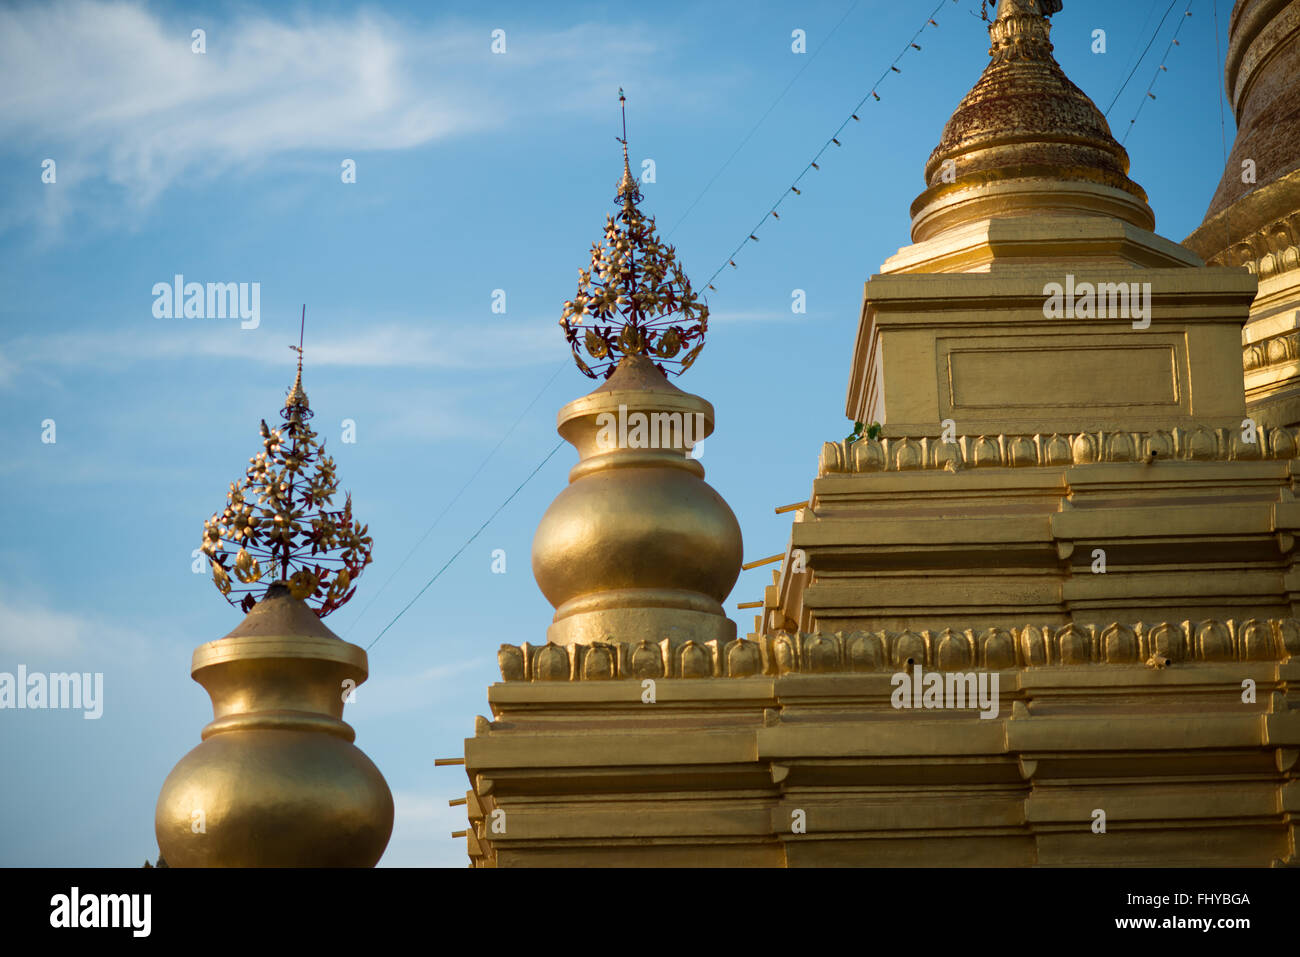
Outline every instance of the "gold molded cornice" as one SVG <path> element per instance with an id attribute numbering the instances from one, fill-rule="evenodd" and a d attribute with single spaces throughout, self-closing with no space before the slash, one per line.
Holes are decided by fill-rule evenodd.
<path id="1" fill-rule="evenodd" d="M 994 217 L 968 222 L 945 232 L 940 237 L 903 247 L 883 263 L 880 273 L 972 273 L 1026 269 L 1053 260 L 1090 261 L 1087 268 L 1109 268 L 1135 266 L 1150 268 L 1203 267 L 1205 262 L 1188 247 L 1119 219 L 1087 214 L 1052 213 L 1023 217 Z M 1071 190 L 1095 212 L 1095 193 L 1078 186 L 1057 184 L 1058 195 Z"/>
<path id="2" fill-rule="evenodd" d="M 1300 168 L 1243 196 L 1227 208 L 1208 217 L 1184 242 L 1211 266 L 1243 266 L 1257 276 L 1264 277 L 1300 268 Z"/>
<path id="3" fill-rule="evenodd" d="M 918 666 L 932 670 L 1006 670 L 1053 666 L 1094 665 L 1143 665 L 1154 668 L 1201 662 L 1280 662 L 1300 654 L 1300 619 L 1223 620 L 1046 624 L 1007 628 L 837 632 L 833 634 L 780 631 L 752 639 L 690 643 L 672 649 L 667 641 L 630 643 L 614 640 L 586 645 L 502 645 L 497 656 L 503 681 L 569 681 L 768 677 L 793 673 L 816 674 L 876 672 Z"/>
<path id="4" fill-rule="evenodd" d="M 196 648 L 192 657 L 192 673 L 202 668 L 235 660 L 269 659 L 274 658 L 319 660 L 348 665 L 364 676 L 368 673 L 366 652 L 361 647 L 336 639 L 288 634 L 282 636 L 246 636 L 227 638 L 203 644 Z"/>
<path id="5" fill-rule="evenodd" d="M 610 456 L 598 456 L 598 418 L 604 414 L 618 415 L 620 408 L 627 412 L 700 415 L 706 431 L 696 438 L 702 439 L 713 432 L 715 421 L 715 410 L 710 401 L 674 386 L 646 357 L 636 356 L 622 362 L 614 374 L 595 390 L 564 405 L 557 413 L 557 430 L 564 439 L 574 445 L 586 461 L 598 457 L 607 461 Z M 702 477 L 703 469 L 693 460 L 674 463 L 697 469 Z M 620 454 L 611 458 L 627 458 L 627 450 L 619 450 Z M 584 469 L 581 463 L 574 468 Z"/>
<path id="6" fill-rule="evenodd" d="M 1019 468 L 1082 465 L 1100 462 L 1148 462 L 1169 460 L 1224 461 L 1295 458 L 1300 447 L 1300 431 L 1292 427 L 1258 428 L 1256 443 L 1245 442 L 1239 429 L 1197 427 L 1149 431 L 1091 431 L 1067 433 L 1005 434 L 956 437 L 951 443 L 932 436 L 847 440 L 823 443 L 818 476 L 846 473 L 999 467 Z"/>
<path id="7" fill-rule="evenodd" d="M 1300 331 L 1292 331 L 1250 344 L 1243 347 L 1243 371 L 1251 371 L 1300 359 Z"/>

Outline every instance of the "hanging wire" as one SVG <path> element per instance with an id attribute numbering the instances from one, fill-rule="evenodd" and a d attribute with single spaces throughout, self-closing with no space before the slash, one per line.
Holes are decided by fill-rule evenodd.
<path id="1" fill-rule="evenodd" d="M 384 628 L 366 648 L 367 652 L 415 603 L 441 575 L 488 526 L 491 522 L 516 496 L 564 444 L 564 440 L 560 440 L 533 470 L 438 570 L 420 590 Z"/>
<path id="2" fill-rule="evenodd" d="M 748 242 L 759 242 L 757 232 L 769 217 L 780 220 L 778 209 L 790 195 L 803 195 L 798 185 L 809 172 L 821 170 L 818 161 L 830 146 L 842 146 L 839 136 L 850 122 L 860 121 L 859 111 L 868 100 L 882 101 L 877 89 L 891 73 L 902 73 L 897 65 L 908 51 L 923 49 L 916 41 L 927 26 L 939 27 L 934 18 L 943 7 L 945 0 L 940 0 L 892 62 L 789 186 L 709 278 L 705 288 L 714 289 L 713 282 L 728 265 L 737 269 L 735 258 Z M 860 0 L 854 0 L 812 56 L 791 80 L 686 210 L 670 232 L 680 226 L 793 85 L 827 44 L 831 37 L 857 6 Z M 400 612 L 385 626 L 367 648 L 372 647 L 405 613 L 482 532 L 564 444 L 562 439 L 473 534 L 468 538 Z M 466 483 L 447 505 L 358 617 L 362 617 L 482 470 L 563 368 L 562 364 L 528 405 Z M 1172 0 L 1152 36 L 1107 109 L 1108 114 L 1142 62 L 1177 0 Z M 1125 135 L 1124 141 L 1135 123 L 1147 98 L 1154 99 L 1152 91 L 1160 72 L 1165 70 L 1163 62 L 1154 75 Z M 1167 58 L 1185 21 L 1189 18 L 1192 0 L 1188 0 L 1187 8 L 1162 59 Z M 1220 44 L 1216 0 L 1215 4 L 1216 56 Z M 1226 134 L 1223 130 L 1222 96 L 1220 98 L 1221 128 L 1226 162 Z"/>
<path id="3" fill-rule="evenodd" d="M 429 527 L 407 554 L 377 592 L 363 608 L 344 633 L 344 638 L 352 631 L 370 608 L 420 547 L 429 537 L 442 519 L 481 473 L 490 461 L 514 432 L 526 415 L 548 389 L 558 375 L 569 362 L 565 359 L 519 415 L 494 447 L 480 463 L 478 467 L 465 483 L 448 502 Z"/>
<path id="4" fill-rule="evenodd" d="M 1165 62 L 1174 46 L 1179 45 L 1177 38 L 1182 27 L 1191 16 L 1190 9 L 1193 0 L 1188 0 L 1184 13 L 1177 26 L 1162 58 L 1160 64 L 1155 72 L 1143 98 L 1140 102 L 1120 142 L 1124 145 L 1148 99 L 1154 100 L 1155 96 L 1152 91 L 1161 72 L 1167 72 Z"/>
<path id="5" fill-rule="evenodd" d="M 1220 86 L 1218 98 L 1220 118 L 1222 155 L 1226 176 L 1228 151 L 1226 144 L 1226 133 L 1224 107 L 1224 101 L 1227 95 L 1227 90 Z M 1217 0 L 1213 0 L 1212 7 L 1215 26 L 1215 58 L 1216 66 L 1222 62 L 1219 56 L 1220 44 L 1220 31 L 1217 13 Z M 1230 212 L 1231 204 L 1224 207 L 1225 245 L 1225 251 L 1231 246 Z M 1227 263 L 1231 261 L 1229 256 Z"/>
<path id="6" fill-rule="evenodd" d="M 868 93 L 861 98 L 849 114 L 772 206 L 765 211 L 759 221 L 713 273 L 705 284 L 706 289 L 715 289 L 713 282 L 728 265 L 736 268 L 735 258 L 748 242 L 758 242 L 757 231 L 770 218 L 779 218 L 778 211 L 790 194 L 801 195 L 799 184 L 810 171 L 821 169 L 817 162 L 828 148 L 841 145 L 838 137 L 851 122 L 860 121 L 859 111 L 870 98 L 881 101 L 877 89 L 890 73 L 902 73 L 897 64 L 910 49 L 922 50 L 917 40 L 927 26 L 938 26 L 934 18 L 943 7 L 945 0 L 940 0 L 892 62 L 872 86 Z"/>
<path id="7" fill-rule="evenodd" d="M 718 169 L 675 224 L 665 235 L 665 239 L 669 238 L 683 223 L 725 170 L 754 135 L 766 119 L 817 57 L 825 48 L 838 29 L 859 4 L 861 0 L 854 0 L 839 20 L 800 69 L 762 115 L 731 154 Z"/>
<path id="8" fill-rule="evenodd" d="M 802 195 L 798 185 L 809 170 L 820 170 L 817 161 L 831 144 L 841 145 L 837 138 L 850 121 L 858 120 L 858 111 L 870 96 L 877 102 L 881 100 L 875 89 L 892 72 L 901 73 L 896 64 L 909 49 L 922 49 L 915 41 L 922 33 L 926 25 L 938 26 L 933 18 L 944 5 L 940 2 L 889 67 L 882 74 L 867 96 L 862 98 L 852 112 L 816 154 L 813 159 L 795 179 L 793 184 L 763 216 L 755 227 L 714 272 L 706 284 L 706 288 L 716 290 L 712 281 L 729 265 L 733 268 L 737 268 L 735 258 L 749 241 L 758 241 L 757 230 L 770 216 L 780 219 L 776 211 L 792 191 L 796 195 Z M 1169 14 L 1176 5 L 1177 0 L 1172 0 L 1156 28 L 1105 112 L 1109 113 L 1141 64 L 1155 39 L 1159 34 Z M 1130 123 L 1129 128 L 1124 135 L 1125 140 L 1135 123 L 1147 98 L 1154 99 L 1153 88 L 1160 72 L 1166 71 L 1163 60 L 1167 58 L 1173 46 L 1178 45 L 1177 38 L 1182 26 L 1191 15 L 1190 10 L 1192 0 L 1188 0 L 1187 6 L 1159 67 L 1147 89 L 1147 93 Z M 982 1 L 980 19 L 987 21 L 987 0 Z M 1216 10 L 1216 57 L 1218 45 L 1217 0 L 1215 0 Z M 1225 162 L 1226 167 L 1226 134 L 1221 134 L 1224 136 Z M 1150 22 L 1154 6 L 1148 14 L 1146 22 Z M 1220 101 L 1221 127 L 1222 129 L 1222 97 Z"/>
<path id="9" fill-rule="evenodd" d="M 1177 0 L 1171 1 L 1155 30 L 1152 34 L 1141 54 L 1133 64 L 1131 69 L 1104 112 L 1107 117 L 1145 58 L 1152 44 L 1162 28 L 1169 14 L 1176 4 Z M 1150 18 L 1148 13 L 1148 23 Z"/>

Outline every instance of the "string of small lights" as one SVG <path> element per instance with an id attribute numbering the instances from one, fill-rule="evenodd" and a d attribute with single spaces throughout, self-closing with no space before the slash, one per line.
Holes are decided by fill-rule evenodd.
<path id="1" fill-rule="evenodd" d="M 735 259 L 749 242 L 759 242 L 758 232 L 771 219 L 780 220 L 779 210 L 790 197 L 802 195 L 800 184 L 811 172 L 820 171 L 820 160 L 830 148 L 843 146 L 840 136 L 850 123 L 860 122 L 862 108 L 870 101 L 878 102 L 882 99 L 878 91 L 892 73 L 902 74 L 899 64 L 911 50 L 921 51 L 922 47 L 917 41 L 928 26 L 937 29 L 939 25 L 935 18 L 944 7 L 945 0 L 940 0 L 894 59 L 836 129 L 773 204 L 765 211 L 760 219 L 711 275 L 705 285 L 707 289 L 717 291 L 714 281 L 727 267 L 738 268 Z M 376 637 L 367 648 L 373 646 L 478 536 L 558 450 L 563 442 L 556 445 L 525 479 L 471 536 L 461 546 L 398 614 Z M 687 209 L 673 229 L 683 222 L 716 180 L 754 134 L 757 129 L 825 46 L 825 39 L 807 63 L 798 72 Z M 1191 17 L 1190 7 L 1193 0 L 1188 0 L 1188 4 L 1147 90 L 1124 135 L 1123 143 L 1134 126 L 1147 99 L 1156 99 L 1153 89 L 1161 71 L 1167 72 L 1164 62 L 1174 46 L 1180 46 L 1177 37 L 1186 19 Z M 406 563 L 458 498 L 482 470 L 504 441 L 505 436 L 484 460 L 469 481 L 451 501 L 399 565 L 382 588 L 381 592 Z M 1168 9 L 1107 109 L 1108 114 L 1145 57 L 1177 0 L 1172 0 Z M 831 30 L 832 35 L 857 5 L 856 0 Z M 540 392 L 523 412 L 528 411 L 540 396 Z M 522 413 L 511 428 L 511 433 L 523 418 Z M 369 603 L 362 611 L 361 616 L 370 608 Z M 1218 25 L 1216 5 L 1216 43 Z M 542 392 L 551 384 L 549 380 Z M 960 0 L 950 0 L 956 5 Z M 986 11 L 981 18 L 987 19 Z"/>
<path id="2" fill-rule="evenodd" d="M 916 41 L 927 26 L 939 26 L 934 18 L 943 6 L 945 0 L 941 0 L 898 55 L 873 86 L 868 94 L 862 98 L 850 115 L 827 141 L 771 210 L 764 214 L 764 221 L 771 216 L 778 219 L 777 209 L 790 194 L 799 195 L 798 184 L 809 171 L 818 168 L 817 161 L 830 145 L 841 146 L 838 137 L 848 123 L 859 120 L 858 111 L 871 97 L 878 101 L 880 97 L 876 90 L 891 73 L 902 73 L 897 64 L 910 49 L 921 50 L 920 45 Z M 437 516 L 432 524 L 389 577 L 380 590 L 362 610 L 345 635 L 349 633 L 356 624 L 365 614 L 388 585 L 407 563 L 416 551 L 482 470 L 529 410 L 554 379 L 554 375 L 528 405 L 498 444 L 485 458 L 471 477 Z M 489 522 L 500 512 L 555 453 L 563 443 L 559 444 L 548 453 L 546 457 L 492 514 L 489 518 L 452 556 L 417 594 L 376 637 L 367 648 L 372 647 L 396 622 L 486 527 Z M 826 45 L 830 37 L 829 33 L 809 60 L 790 82 L 724 164 L 696 198 L 677 223 L 684 221 L 721 172 L 740 151 L 775 106 Z M 857 6 L 855 0 L 832 29 L 832 35 Z M 712 281 L 724 267 L 720 267 L 710 279 L 709 288 L 713 288 Z M 745 242 L 757 238 L 752 234 L 758 231 L 757 225 Z M 734 266 L 734 257 L 741 247 L 737 248 L 729 258 Z M 950 0 L 955 4 L 959 0 Z"/>
<path id="3" fill-rule="evenodd" d="M 1193 0 L 1188 0 L 1183 16 L 1179 21 L 1158 67 L 1154 72 L 1152 79 L 1129 124 L 1121 140 L 1121 145 L 1124 145 L 1148 99 L 1155 100 L 1156 96 L 1152 91 L 1158 78 L 1162 72 L 1168 72 L 1165 62 L 1174 46 L 1181 46 L 1177 38 L 1183 26 L 1192 15 L 1190 10 Z"/>
<path id="4" fill-rule="evenodd" d="M 940 0 L 908 42 L 835 131 L 788 187 L 720 266 L 714 272 L 706 283 L 706 288 L 715 291 L 714 280 L 728 265 L 737 269 L 735 258 L 749 242 L 759 242 L 758 231 L 771 219 L 780 220 L 779 209 L 792 196 L 802 195 L 799 185 L 809 173 L 820 169 L 819 161 L 829 148 L 843 146 L 839 137 L 850 123 L 861 121 L 859 114 L 865 104 L 872 100 L 879 102 L 881 98 L 877 90 L 892 73 L 902 73 L 898 64 L 911 49 L 921 51 L 921 46 L 916 42 L 927 26 L 939 27 L 935 19 L 947 0 Z M 951 0 L 955 5 L 959 0 Z"/>
<path id="5" fill-rule="evenodd" d="M 729 156 L 721 165 L 679 219 L 665 235 L 666 239 L 672 236 L 687 218 L 725 170 L 754 135 L 763 123 L 803 74 L 812 64 L 826 47 L 839 28 L 859 4 L 861 0 L 854 0 L 839 20 L 784 88 L 755 123 Z"/>
<path id="6" fill-rule="evenodd" d="M 1133 63 L 1123 82 L 1116 91 L 1104 113 L 1108 118 L 1111 111 L 1133 77 L 1148 53 L 1152 44 L 1162 29 L 1168 16 L 1176 5 L 1177 0 L 1170 0 L 1169 4 L 1142 52 Z M 1148 23 L 1151 16 L 1148 15 Z M 1143 31 L 1146 24 L 1144 22 Z"/>
<path id="7" fill-rule="evenodd" d="M 755 226 L 710 277 L 706 284 L 707 289 L 717 291 L 714 281 L 727 265 L 737 269 L 735 258 L 749 242 L 759 242 L 757 232 L 770 219 L 780 220 L 779 210 L 784 202 L 792 196 L 801 196 L 800 182 L 811 172 L 820 170 L 819 161 L 829 148 L 843 146 L 839 137 L 851 122 L 860 122 L 859 112 L 869 101 L 880 102 L 881 98 L 878 91 L 881 85 L 893 73 L 902 74 L 898 64 L 909 51 L 923 49 L 917 41 L 928 25 L 938 29 L 938 24 L 935 18 L 944 6 L 944 0 L 940 0 L 911 38 L 849 114 L 772 206 L 764 214 Z M 756 607 L 751 604 L 745 607 Z"/>

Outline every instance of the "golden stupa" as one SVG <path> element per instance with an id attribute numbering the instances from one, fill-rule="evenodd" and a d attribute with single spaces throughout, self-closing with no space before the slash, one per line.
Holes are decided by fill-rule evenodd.
<path id="1" fill-rule="evenodd" d="M 582 457 L 537 533 L 533 568 L 557 612 L 544 644 L 500 647 L 501 681 L 487 689 L 492 714 L 465 743 L 469 856 L 474 866 L 1294 865 L 1300 735 L 1295 498 L 1297 420 L 1283 400 L 1298 371 L 1280 304 L 1296 305 L 1294 237 L 1294 187 L 1298 0 L 1244 0 L 1232 13 L 1227 76 L 1242 132 L 1206 224 L 1183 245 L 1157 235 L 1153 215 L 1102 115 L 1053 60 L 1048 16 L 1059 2 L 1000 0 L 991 27 L 990 64 L 944 128 L 912 212 L 911 240 L 866 283 L 845 406 L 851 420 L 880 422 L 880 432 L 824 445 L 808 502 L 796 512 L 789 545 L 749 637 L 736 637 L 718 609 L 740 566 L 740 536 L 728 511 L 681 449 L 603 448 L 600 414 L 699 411 L 713 429 L 711 406 L 662 382 L 655 348 L 676 349 L 660 311 L 614 322 L 620 277 L 643 250 L 635 236 L 611 223 L 591 337 L 578 336 L 588 299 L 566 306 L 566 332 L 612 373 L 603 387 L 561 409 L 559 428 Z M 1242 149 L 1259 158 L 1259 184 L 1244 193 L 1229 182 Z M 1245 328 L 1248 393 L 1238 366 Z"/>
<path id="2" fill-rule="evenodd" d="M 342 720 L 344 704 L 369 674 L 366 651 L 337 637 L 320 619 L 347 601 L 373 547 L 364 527 L 352 520 L 350 496 L 342 509 L 327 509 L 338 489 L 333 464 L 307 422 L 312 414 L 302 383 L 302 353 L 300 344 L 297 376 L 282 410 L 283 424 L 275 430 L 262 423 L 263 451 L 251 459 L 244 482 L 231 484 L 226 508 L 205 523 L 203 548 L 219 591 L 247 614 L 233 632 L 194 650 L 191 675 L 211 696 L 215 719 L 202 729 L 202 742 L 181 759 L 162 785 L 155 813 L 155 829 L 162 856 L 170 867 L 368 867 L 377 864 L 391 835 L 395 806 L 381 771 L 354 744 L 355 730 Z"/>
<path id="3" fill-rule="evenodd" d="M 1300 425 L 1300 149 L 1300 90 L 1296 87 L 1300 69 L 1300 5 L 1290 0 L 1259 0 L 1235 5 L 1230 19 L 1224 85 L 1239 128 L 1221 180 L 1201 226 L 1183 241 L 1210 264 L 1243 267 L 1258 279 L 1259 286 L 1242 339 L 1247 408 L 1255 420 L 1270 425 Z"/>
<path id="4" fill-rule="evenodd" d="M 581 456 L 569 475 L 570 484 L 547 509 L 533 542 L 532 565 L 537 582 L 557 612 L 547 634 L 546 661 L 586 654 L 583 667 L 613 669 L 611 634 L 652 635 L 679 655 L 684 647 L 734 639 L 737 630 L 720 605 L 734 585 L 740 571 L 742 542 L 738 521 L 723 499 L 703 480 L 704 467 L 689 454 L 714 428 L 713 405 L 670 384 L 666 373 L 688 370 L 703 346 L 709 310 L 697 298 L 671 247 L 659 242 L 653 219 L 640 212 L 641 190 L 630 170 L 624 129 L 623 172 L 617 191 L 618 214 L 607 218 L 604 243 L 593 243 L 591 267 L 580 271 L 579 291 L 565 306 L 561 323 L 579 369 L 592 378 L 604 373 L 605 383 L 560 409 L 556 428 Z"/>

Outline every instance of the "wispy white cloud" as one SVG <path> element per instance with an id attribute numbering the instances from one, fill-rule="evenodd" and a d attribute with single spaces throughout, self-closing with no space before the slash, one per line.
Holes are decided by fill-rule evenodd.
<path id="1" fill-rule="evenodd" d="M 61 3 L 24 5 L 0 12 L 0 84 L 0 131 L 71 151 L 78 163 L 64 165 L 68 174 L 90 175 L 91 163 L 107 181 L 129 188 L 139 201 L 151 200 L 185 169 L 200 164 L 209 174 L 233 164 L 259 161 L 284 150 L 347 147 L 358 150 L 402 148 L 479 126 L 483 121 L 472 101 L 418 95 L 406 71 L 412 49 L 396 25 L 373 13 L 289 23 L 256 16 L 225 25 L 205 22 L 207 53 L 192 53 L 189 23 L 167 22 L 138 4 L 75 0 Z"/>
<path id="2" fill-rule="evenodd" d="M 710 322 L 725 323 L 784 321 L 792 320 L 797 321 L 807 321 L 813 317 L 809 314 L 797 314 L 788 310 L 784 311 L 737 311 L 710 313 Z"/>
<path id="3" fill-rule="evenodd" d="M 5 388 L 11 384 L 18 369 L 17 364 L 7 357 L 4 351 L 0 351 L 0 388 Z"/>
<path id="4" fill-rule="evenodd" d="M 467 322 L 428 319 L 419 321 L 361 321 L 336 323 L 333 329 L 314 333 L 308 356 L 312 367 L 381 368 L 425 368 L 473 370 L 517 368 L 556 362 L 560 334 L 553 320 L 503 320 Z M 241 330 L 237 321 L 158 320 L 151 331 L 138 325 L 123 332 L 84 332 L 21 336 L 0 344 L 0 387 L 11 383 L 20 370 L 46 375 L 57 369 L 92 365 L 98 368 L 121 367 L 143 362 L 170 362 L 188 359 L 237 360 L 242 363 L 288 364 L 283 331 L 263 327 Z"/>
<path id="5" fill-rule="evenodd" d="M 263 14 L 242 14 L 226 22 L 156 13 L 139 3 L 98 0 L 59 0 L 0 8 L 0 139 L 30 144 L 58 163 L 58 190 L 46 190 L 25 217 L 52 226 L 73 211 L 67 188 L 101 180 L 123 190 L 144 207 L 180 177 L 209 176 L 260 164 L 291 151 L 328 150 L 348 157 L 359 151 L 402 149 L 502 125 L 520 117 L 591 108 L 598 95 L 604 105 L 627 64 L 654 63 L 657 47 L 650 30 L 579 24 L 562 30 L 523 27 L 507 32 L 507 54 L 492 55 L 490 31 L 460 23 L 409 25 L 378 11 L 276 18 Z M 192 52 L 191 30 L 205 29 L 206 53 Z M 669 76 L 647 82 L 650 91 L 674 81 Z"/>
<path id="6" fill-rule="evenodd" d="M 76 457 L 62 455 L 56 456 L 33 451 L 21 456 L 15 454 L 0 461 L 0 478 L 23 476 L 26 480 L 38 482 L 44 487 L 81 486 L 116 487 L 138 487 L 142 484 L 164 481 L 184 482 L 192 480 L 194 472 L 179 466 L 156 465 L 152 463 L 110 460 L 100 455 Z M 54 449 L 54 445 L 46 446 L 29 435 L 25 448 L 47 450 Z"/>
<path id="7" fill-rule="evenodd" d="M 469 679 L 476 684 L 482 679 L 484 684 L 491 682 L 496 668 L 494 654 L 490 653 L 479 658 L 437 666 L 419 672 L 405 673 L 383 673 L 372 675 L 369 681 L 356 690 L 357 703 L 349 707 L 363 710 L 367 719 L 382 716 L 414 712 L 427 712 L 439 691 L 438 682 L 445 689 L 458 676 L 477 672 L 480 679 Z M 364 645 L 368 639 L 365 630 L 344 629 L 338 633 L 348 640 Z M 382 620 L 383 616 L 376 613 L 373 620 Z"/>
<path id="8" fill-rule="evenodd" d="M 478 658 L 439 666 L 428 669 L 418 674 L 417 678 L 422 681 L 435 680 L 450 677 L 483 666 L 483 659 Z"/>
<path id="9" fill-rule="evenodd" d="M 454 839 L 450 836 L 452 831 L 466 829 L 468 825 L 465 807 L 449 807 L 446 797 L 434 797 L 426 793 L 398 790 L 393 793 L 395 812 L 393 837 L 380 866 L 409 867 L 465 867 L 468 863 L 465 838 Z M 449 793 L 456 794 L 456 785 L 448 788 Z M 462 797 L 465 788 L 461 785 L 459 791 Z"/>
<path id="10" fill-rule="evenodd" d="M 86 651 L 85 636 L 90 632 L 89 623 L 81 617 L 33 604 L 19 605 L 0 598 L 0 654 L 17 655 L 36 653 L 57 657 L 65 657 Z"/>
<path id="11" fill-rule="evenodd" d="M 124 660 L 136 661 L 145 659 L 151 643 L 142 634 L 97 617 L 56 609 L 49 600 L 29 595 L 18 597 L 11 592 L 0 593 L 0 656 L 25 656 L 31 659 L 64 659 L 75 656 L 97 659 L 111 658 L 120 663 Z"/>

